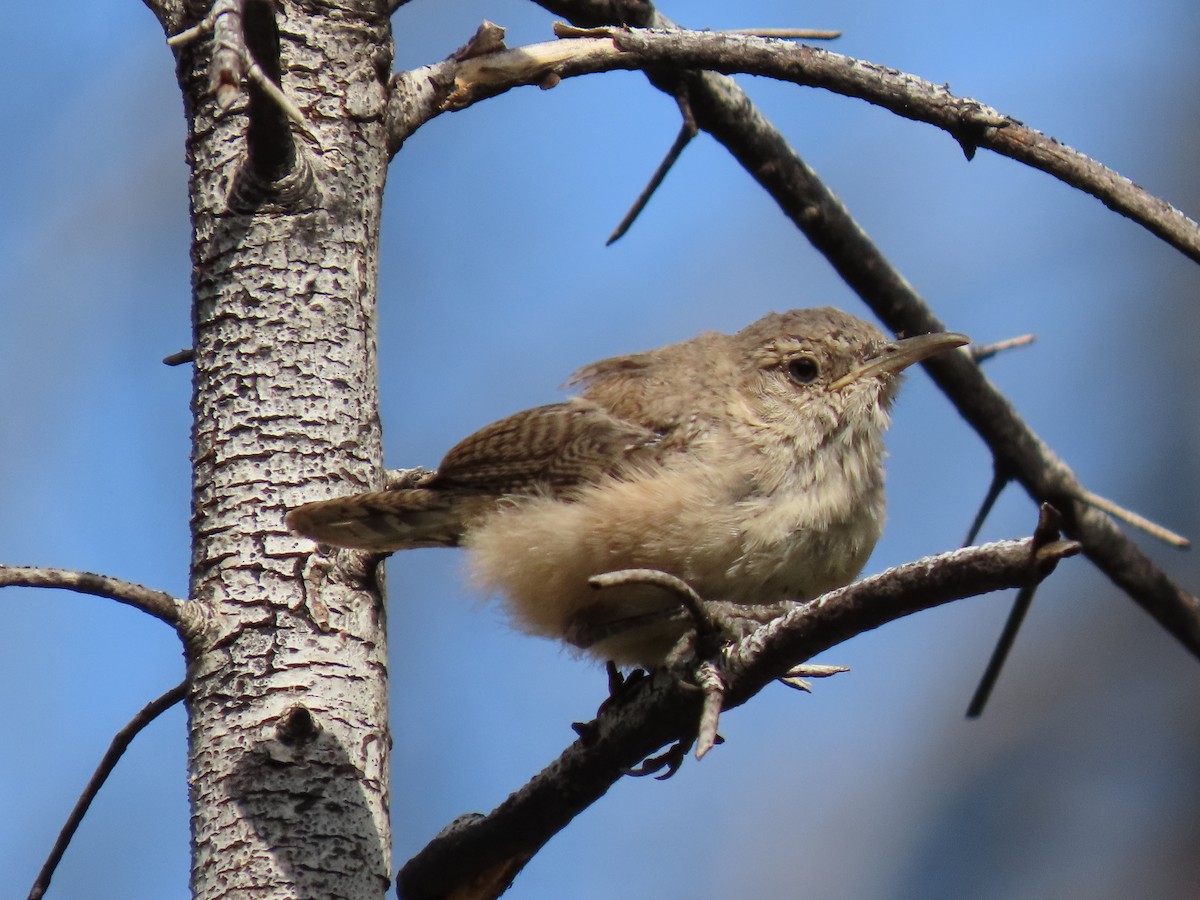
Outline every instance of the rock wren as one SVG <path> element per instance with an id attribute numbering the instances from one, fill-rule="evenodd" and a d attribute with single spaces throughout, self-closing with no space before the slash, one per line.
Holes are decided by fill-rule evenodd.
<path id="1" fill-rule="evenodd" d="M 680 577 L 706 599 L 752 604 L 807 600 L 847 583 L 860 572 L 881 533 L 885 509 L 882 437 L 902 369 L 931 355 L 969 342 L 962 334 L 934 333 L 890 342 L 875 326 L 828 306 L 768 315 L 733 335 L 710 333 L 658 349 L 604 360 L 580 369 L 568 383 L 582 387 L 579 397 L 517 413 L 477 431 L 449 451 L 436 471 L 424 474 L 409 486 L 305 504 L 290 512 L 287 524 L 296 532 L 333 546 L 379 551 L 441 546 L 465 546 L 475 582 L 505 596 L 514 622 L 525 631 L 561 639 L 618 664 L 657 665 L 690 625 L 662 613 L 680 608 L 676 597 L 662 588 L 644 584 L 594 590 L 588 577 L 625 568 L 652 568 Z"/>

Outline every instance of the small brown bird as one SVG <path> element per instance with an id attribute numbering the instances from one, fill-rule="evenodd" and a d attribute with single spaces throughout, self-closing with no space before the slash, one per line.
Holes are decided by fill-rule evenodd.
<path id="1" fill-rule="evenodd" d="M 594 590 L 588 577 L 626 568 L 654 568 L 683 579 L 705 599 L 751 604 L 810 599 L 850 581 L 860 572 L 881 533 L 885 507 L 882 439 L 901 370 L 916 362 L 969 341 L 963 335 L 939 332 L 890 342 L 875 326 L 828 306 L 768 315 L 733 335 L 710 333 L 659 349 L 603 360 L 578 370 L 569 383 L 583 387 L 579 397 L 515 414 L 483 428 L 451 449 L 436 470 L 406 487 L 305 504 L 288 514 L 288 527 L 325 544 L 376 551 L 459 545 L 467 548 L 474 579 L 483 589 L 504 594 L 514 621 L 525 631 L 560 639 L 616 663 L 650 666 L 661 662 L 689 624 L 654 614 L 678 608 L 678 598 L 662 588 L 644 584 Z"/>

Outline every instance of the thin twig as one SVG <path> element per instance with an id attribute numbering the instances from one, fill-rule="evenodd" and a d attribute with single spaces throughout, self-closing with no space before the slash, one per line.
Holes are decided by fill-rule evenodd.
<path id="1" fill-rule="evenodd" d="M 179 629 L 183 623 L 187 602 L 165 593 L 138 584 L 106 576 L 73 570 L 36 567 L 19 567 L 0 565 L 0 587 L 15 586 L 64 589 L 107 598 L 132 606 L 157 618 Z"/>
<path id="2" fill-rule="evenodd" d="M 1012 480 L 1011 476 L 1000 468 L 993 459 L 993 476 L 986 494 L 963 542 L 963 546 L 968 546 L 974 543 L 987 517 L 990 513 L 1003 490 Z"/>
<path id="3" fill-rule="evenodd" d="M 195 352 L 194 348 L 185 348 L 170 354 L 169 354 L 162 359 L 163 364 L 172 367 L 192 363 L 195 359 Z"/>
<path id="4" fill-rule="evenodd" d="M 676 99 L 683 116 L 683 123 L 672 145 L 631 207 L 606 241 L 606 246 L 611 245 L 625 234 L 640 214 L 686 147 L 698 132 L 696 124 L 685 95 L 678 95 Z"/>
<path id="5" fill-rule="evenodd" d="M 977 718 L 982 714 L 1032 602 L 1037 585 L 1029 584 L 1022 587 L 1017 596 L 983 675 L 969 704 L 966 716 L 971 719 Z M 1050 543 L 1057 539 L 1062 523 L 1062 514 L 1050 504 L 1043 504 L 1040 510 L 1038 525 L 1034 534 L 1035 545 Z"/>
<path id="6" fill-rule="evenodd" d="M 1080 487 L 1074 496 L 1086 504 L 1102 511 L 1172 546 L 1182 549 L 1189 548 L 1191 543 L 1189 539 L 1175 532 L 1084 488 Z"/>
<path id="7" fill-rule="evenodd" d="M 271 99 L 276 103 L 295 127 L 306 137 L 315 144 L 318 140 L 301 111 L 279 86 L 265 74 L 260 65 L 247 55 L 246 76 Z"/>
<path id="8" fill-rule="evenodd" d="M 1026 334 L 988 344 L 972 345 L 968 350 L 976 363 L 981 363 L 1004 351 L 1031 345 L 1036 339 L 1036 334 Z"/>
<path id="9" fill-rule="evenodd" d="M 247 64 L 252 61 L 246 48 L 242 24 L 244 0 L 215 0 L 211 11 L 213 48 L 209 73 L 209 89 L 214 94 L 218 110 L 227 110 L 235 103 L 241 92 L 241 87 Z"/>
<path id="10" fill-rule="evenodd" d="M 841 37 L 843 32 L 839 30 L 791 28 L 750 28 L 748 29 L 720 29 L 719 33 L 750 36 L 754 36 L 771 39 L 830 40 Z"/>
<path id="11" fill-rule="evenodd" d="M 1020 589 L 1007 618 L 1004 627 L 982 676 L 971 699 L 965 716 L 970 719 L 978 718 L 983 712 L 1001 671 L 1014 643 L 1018 632 L 1030 608 L 1037 585 L 1030 585 Z"/>
<path id="12" fill-rule="evenodd" d="M 210 68 L 210 89 L 215 93 L 218 109 L 227 110 L 236 100 L 240 93 L 242 78 L 246 77 L 265 93 L 277 105 L 304 136 L 317 144 L 317 140 L 301 110 L 264 71 L 247 48 L 242 27 L 245 0 L 217 0 L 203 20 L 167 39 L 168 46 L 178 48 L 212 33 L 214 40 L 213 58 Z"/>
<path id="13" fill-rule="evenodd" d="M 789 678 L 794 677 L 824 678 L 849 672 L 849 667 L 841 665 L 803 663 L 790 669 L 783 677 Z"/>
<path id="14" fill-rule="evenodd" d="M 40 900 L 46 892 L 52 877 L 76 831 L 97 794 L 135 736 L 163 713 L 186 697 L 188 685 L 185 680 L 145 706 L 113 737 L 109 747 L 77 801 L 61 830 L 28 895 L 29 900 Z"/>

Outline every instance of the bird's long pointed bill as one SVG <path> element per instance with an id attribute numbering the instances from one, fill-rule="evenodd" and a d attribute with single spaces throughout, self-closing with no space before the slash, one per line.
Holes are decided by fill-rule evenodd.
<path id="1" fill-rule="evenodd" d="M 944 351 L 971 343 L 969 338 L 962 334 L 949 332 L 939 332 L 911 337 L 889 343 L 875 356 L 854 368 L 844 376 L 833 383 L 831 387 L 836 390 L 864 377 L 899 372 L 911 365 Z"/>

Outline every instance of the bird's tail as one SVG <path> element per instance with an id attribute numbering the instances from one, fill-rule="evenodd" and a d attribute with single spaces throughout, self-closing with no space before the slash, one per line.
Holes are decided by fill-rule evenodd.
<path id="1" fill-rule="evenodd" d="M 358 494 L 301 505 L 287 514 L 287 525 L 292 531 L 333 546 L 382 552 L 425 547 L 452 547 L 458 545 L 464 527 L 460 499 L 448 492 L 425 488 L 405 488 Z"/>

